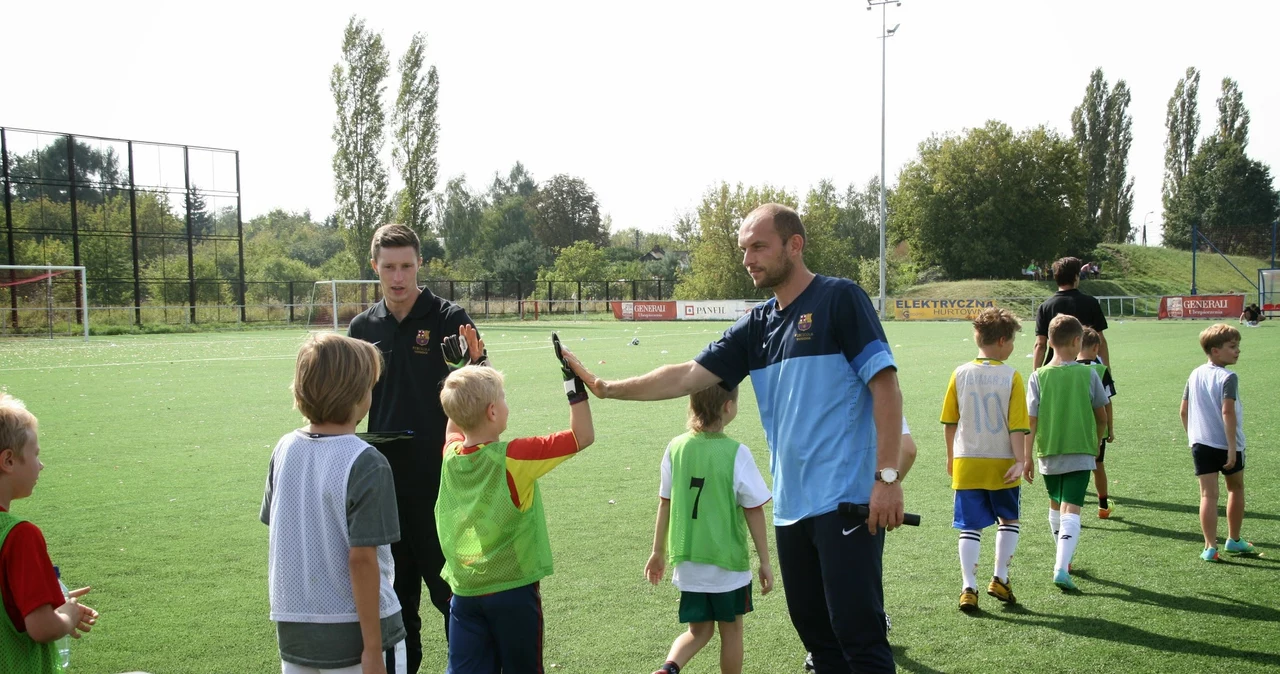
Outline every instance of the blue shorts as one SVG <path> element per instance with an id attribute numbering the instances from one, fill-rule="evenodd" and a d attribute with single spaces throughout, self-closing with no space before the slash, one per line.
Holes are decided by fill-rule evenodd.
<path id="1" fill-rule="evenodd" d="M 1020 486 L 1002 490 L 968 489 L 956 490 L 955 494 L 953 527 L 962 530 L 980 530 L 995 524 L 999 518 L 1010 520 L 1020 519 Z"/>

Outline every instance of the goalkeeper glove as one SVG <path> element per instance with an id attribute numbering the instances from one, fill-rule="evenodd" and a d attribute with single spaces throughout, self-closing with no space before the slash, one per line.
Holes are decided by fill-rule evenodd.
<path id="1" fill-rule="evenodd" d="M 487 353 L 482 353 L 479 359 L 472 363 L 470 361 L 468 345 L 461 335 L 455 334 L 445 337 L 442 341 L 442 352 L 443 358 L 451 371 L 459 369 L 469 364 L 480 365 L 488 365 Z"/>
<path id="2" fill-rule="evenodd" d="M 553 343 L 555 355 L 560 362 L 564 381 L 564 389 L 568 400 L 571 405 L 586 401 L 588 396 L 584 382 L 572 370 L 563 356 L 561 345 L 557 334 L 553 332 Z"/>

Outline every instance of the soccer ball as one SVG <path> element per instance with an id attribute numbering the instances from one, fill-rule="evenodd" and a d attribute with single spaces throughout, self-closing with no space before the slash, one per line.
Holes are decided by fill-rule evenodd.
<path id="1" fill-rule="evenodd" d="M 633 338 L 629 344 L 633 346 L 637 346 L 641 343 L 640 342 L 638 338 Z"/>

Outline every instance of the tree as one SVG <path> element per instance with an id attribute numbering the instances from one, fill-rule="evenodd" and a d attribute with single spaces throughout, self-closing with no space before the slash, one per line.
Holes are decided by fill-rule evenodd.
<path id="1" fill-rule="evenodd" d="M 1270 224 L 1280 213 L 1280 196 L 1274 189 L 1269 166 L 1247 157 L 1242 146 L 1232 138 L 1213 136 L 1203 142 L 1191 165 L 1164 224 L 1165 245 L 1188 250 L 1192 246 L 1192 227 L 1227 254 L 1259 255 L 1269 249 L 1271 230 Z"/>
<path id="2" fill-rule="evenodd" d="M 732 190 L 726 182 L 707 190 L 697 210 L 699 229 L 698 241 L 692 252 L 691 270 L 688 274 L 681 275 L 676 287 L 676 297 L 688 299 L 732 299 L 763 298 L 767 296 L 768 290 L 754 288 L 751 278 L 742 267 L 742 254 L 738 244 L 738 231 L 742 221 L 753 209 L 765 203 L 776 202 L 795 208 L 798 204 L 795 196 L 785 190 L 767 185 L 748 187 L 738 184 Z"/>
<path id="3" fill-rule="evenodd" d="M 487 265 L 491 278 L 504 281 L 517 281 L 528 283 L 536 279 L 540 268 L 554 264 L 554 258 L 546 248 L 531 240 L 526 239 L 509 244 L 493 254 L 491 263 Z"/>
<path id="4" fill-rule="evenodd" d="M 373 230 L 385 222 L 387 211 L 387 171 L 380 158 L 385 139 L 384 134 L 385 113 L 382 101 L 389 64 L 389 55 L 380 35 L 369 31 L 362 20 L 352 16 L 344 32 L 342 59 L 332 70 L 330 84 L 337 110 L 332 137 L 337 147 L 333 161 L 338 220 L 343 231 L 349 252 L 361 270 L 362 278 L 371 278 L 372 271 L 365 262 Z"/>
<path id="5" fill-rule="evenodd" d="M 839 235 L 849 239 L 852 243 L 855 256 L 861 258 L 879 258 L 879 238 L 880 214 L 879 210 L 880 186 L 879 176 L 873 176 L 861 191 L 852 184 L 846 189 L 843 206 L 844 216 L 837 231 Z M 888 190 L 887 198 L 892 195 L 893 190 Z"/>
<path id="6" fill-rule="evenodd" d="M 57 136 L 47 145 L 24 155 L 10 154 L 10 176 L 39 179 L 34 182 L 19 182 L 12 185 L 14 201 L 35 201 L 43 197 L 57 203 L 69 203 L 69 191 L 65 185 L 70 179 L 68 163 L 68 136 Z M 119 157 L 111 146 L 101 150 L 76 140 L 72 150 L 77 184 L 76 195 L 78 204 L 102 204 L 112 189 L 107 185 L 123 185 L 126 178 L 122 174 Z"/>
<path id="7" fill-rule="evenodd" d="M 483 201 L 471 193 L 467 188 L 465 176 L 458 176 L 448 181 L 438 207 L 440 220 L 439 232 L 444 241 L 444 245 L 447 258 L 451 261 L 470 255 L 475 251 L 479 237 L 483 206 Z"/>
<path id="8" fill-rule="evenodd" d="M 436 117 L 438 94 L 438 78 L 435 66 L 431 66 L 423 73 L 426 38 L 422 33 L 414 34 L 408 49 L 399 61 L 401 81 L 393 115 L 395 141 L 393 145 L 392 159 L 405 186 L 399 193 L 397 219 L 414 230 L 424 240 L 430 237 L 431 195 L 436 185 L 437 173 L 438 123 Z"/>
<path id="9" fill-rule="evenodd" d="M 1016 135 L 1007 125 L 991 120 L 984 127 L 968 130 L 964 135 L 934 136 L 920 144 L 920 156 L 903 167 L 892 202 L 895 217 L 890 223 L 895 240 L 907 240 L 913 260 L 921 267 L 941 266 L 950 278 L 1015 277 L 1030 260 L 1055 258 L 1062 254 L 1085 254 L 1097 244 L 1102 235 L 1084 224 L 1085 167 L 1075 144 L 1051 130 L 1039 126 Z"/>
<path id="10" fill-rule="evenodd" d="M 495 172 L 493 180 L 490 185 L 481 219 L 479 239 L 477 247 L 491 257 L 509 245 L 534 238 L 533 230 L 537 215 L 535 206 L 537 194 L 536 182 L 521 163 L 517 162 L 504 178 L 499 172 Z"/>
<path id="11" fill-rule="evenodd" d="M 1098 68 L 1091 75 L 1082 103 L 1072 112 L 1073 139 L 1086 168 L 1085 202 L 1084 215 L 1088 227 L 1102 232 L 1105 241 L 1123 242 L 1130 239 L 1133 180 L 1126 177 L 1128 154 L 1132 141 L 1132 119 L 1128 112 L 1131 95 L 1124 80 L 1119 80 L 1113 89 L 1108 83 L 1102 70 Z"/>
<path id="12" fill-rule="evenodd" d="M 1216 100 L 1219 112 L 1218 133 L 1219 137 L 1239 145 L 1242 150 L 1246 148 L 1248 143 L 1248 127 L 1250 120 L 1249 112 L 1244 106 L 1241 92 L 1236 82 L 1229 77 L 1222 80 L 1222 96 Z"/>
<path id="13" fill-rule="evenodd" d="M 1169 222 L 1174 202 L 1196 152 L 1196 144 L 1199 132 L 1198 89 L 1201 74 L 1193 67 L 1189 67 L 1184 77 L 1178 81 L 1173 94 L 1167 103 L 1166 122 L 1167 136 L 1165 146 L 1165 167 L 1162 197 L 1165 224 Z"/>
<path id="14" fill-rule="evenodd" d="M 830 180 L 821 180 L 817 186 L 811 188 L 805 199 L 802 221 L 806 230 L 806 242 L 804 248 L 804 259 L 808 268 L 815 273 L 852 279 L 858 282 L 858 261 L 854 240 L 842 234 L 850 213 L 842 202 L 842 197 Z"/>
<path id="15" fill-rule="evenodd" d="M 191 236 L 196 237 L 203 237 L 213 235 L 215 231 L 213 215 L 209 213 L 207 204 L 203 194 L 196 185 L 192 185 L 188 191 L 186 206 L 191 224 Z"/>
<path id="16" fill-rule="evenodd" d="M 533 225 L 533 234 L 543 245 L 553 248 L 565 248 L 579 241 L 587 241 L 597 245 L 607 245 L 607 235 L 603 228 L 596 195 L 582 179 L 561 174 L 553 177 L 541 186 L 535 206 L 537 215 Z"/>

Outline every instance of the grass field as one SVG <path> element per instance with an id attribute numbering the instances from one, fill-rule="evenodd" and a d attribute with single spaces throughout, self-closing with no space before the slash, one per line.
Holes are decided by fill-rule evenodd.
<path id="1" fill-rule="evenodd" d="M 981 612 L 970 617 L 955 610 L 960 582 L 938 411 L 950 371 L 975 353 L 966 324 L 889 324 L 886 328 L 900 366 L 908 417 L 921 454 L 905 485 L 907 509 L 923 514 L 924 525 L 890 533 L 884 558 L 886 597 L 898 666 L 905 672 L 1132 672 L 1275 671 L 1280 665 L 1280 476 L 1273 439 L 1280 436 L 1280 326 L 1246 331 L 1239 371 L 1249 440 L 1245 534 L 1265 555 L 1211 566 L 1198 560 L 1197 488 L 1176 409 L 1187 373 L 1203 361 L 1195 337 L 1206 323 L 1115 322 L 1108 332 L 1119 394 L 1115 401 L 1118 442 L 1108 454 L 1116 514 L 1101 522 L 1091 500 L 1075 565 L 1081 593 L 1065 596 L 1050 583 L 1053 554 L 1041 482 L 1024 489 L 1024 533 L 1011 574 L 1020 605 L 1008 609 L 983 595 Z M 41 417 L 44 472 L 33 499 L 15 502 L 14 511 L 39 523 L 69 586 L 93 585 L 87 602 L 103 613 L 98 628 L 73 646 L 73 672 L 105 673 L 141 669 L 155 674 L 279 672 L 266 591 L 267 530 L 257 519 L 268 456 L 278 436 L 299 425 L 288 388 L 301 332 L 100 337 L 89 342 L 33 340 L 0 344 L 0 383 Z M 683 401 L 640 403 L 593 400 L 598 444 L 543 479 L 543 489 L 557 572 L 543 583 L 548 671 L 605 674 L 653 671 L 677 633 L 677 592 L 669 583 L 651 588 L 641 576 L 651 540 L 660 455 L 667 440 L 683 431 Z M 545 433 L 568 425 L 548 336 L 553 327 L 601 376 L 621 377 L 692 357 L 726 326 L 714 324 L 541 323 L 481 325 L 494 363 L 507 374 L 512 436 Z M 746 672 L 800 672 L 804 652 L 787 618 L 783 589 L 758 600 L 746 628 Z M 744 390 L 741 415 L 727 431 L 752 447 L 763 470 L 769 463 L 753 396 Z M 422 672 L 443 671 L 444 638 L 432 629 Z M 692 674 L 717 671 L 714 643 L 685 669 Z M 1032 338 L 1024 333 L 1013 362 L 1029 375 Z M 987 573 L 995 536 L 987 534 L 979 574 Z"/>

